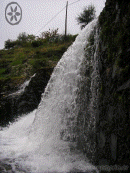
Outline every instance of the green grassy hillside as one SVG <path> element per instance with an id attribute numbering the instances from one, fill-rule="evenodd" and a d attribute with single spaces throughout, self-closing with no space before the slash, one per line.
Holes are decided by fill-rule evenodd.
<path id="1" fill-rule="evenodd" d="M 28 78 L 38 71 L 45 68 L 54 68 L 61 57 L 66 50 L 72 43 L 74 41 L 76 36 L 69 35 L 66 37 L 59 35 L 53 31 L 53 34 L 47 35 L 47 34 L 52 32 L 45 32 L 44 34 L 44 38 L 40 38 L 36 39 L 34 38 L 29 40 L 30 36 L 29 34 L 28 36 L 24 33 L 18 36 L 18 39 L 14 41 L 10 40 L 5 41 L 5 49 L 1 50 L 0 51 L 0 92 L 3 95 L 13 91 Z"/>

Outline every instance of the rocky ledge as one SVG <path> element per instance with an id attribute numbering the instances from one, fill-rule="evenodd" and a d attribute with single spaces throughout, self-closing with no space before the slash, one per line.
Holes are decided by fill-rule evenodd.
<path id="1" fill-rule="evenodd" d="M 17 117 L 23 114 L 26 114 L 36 109 L 41 99 L 41 94 L 43 93 L 46 86 L 50 77 L 51 72 L 52 74 L 53 69 L 51 68 L 45 68 L 40 70 L 39 70 L 34 77 L 32 77 L 29 83 L 25 88 L 24 91 L 20 92 L 20 93 L 16 91 L 15 93 L 9 94 L 5 96 L 1 97 L 0 104 L 0 126 L 4 126 L 8 124 L 9 122 L 14 120 Z"/>

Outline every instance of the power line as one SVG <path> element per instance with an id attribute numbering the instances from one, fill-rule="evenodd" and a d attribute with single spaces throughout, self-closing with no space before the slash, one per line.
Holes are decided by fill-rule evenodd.
<path id="1" fill-rule="evenodd" d="M 47 25 L 54 19 L 56 18 L 58 14 L 62 12 L 66 7 L 66 5 L 62 10 L 58 12 L 55 16 L 44 25 L 35 35 L 38 33 Z"/>
<path id="2" fill-rule="evenodd" d="M 70 4 L 67 5 L 69 6 L 80 1 L 81 0 L 79 0 L 74 2 Z"/>
<path id="3" fill-rule="evenodd" d="M 45 29 L 45 25 L 46 27 L 52 20 L 56 18 L 58 14 L 62 12 L 66 7 L 66 5 L 62 10 L 58 12 L 55 16 L 44 25 L 35 35 L 37 35 L 44 27 Z M 80 1 L 81 0 L 79 0 L 74 2 L 70 4 L 67 5 L 69 6 Z"/>

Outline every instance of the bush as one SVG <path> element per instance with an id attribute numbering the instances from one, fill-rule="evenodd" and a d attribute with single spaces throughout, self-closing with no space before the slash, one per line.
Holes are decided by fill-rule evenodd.
<path id="1" fill-rule="evenodd" d="M 39 46 L 43 45 L 43 41 L 41 40 L 34 40 L 36 41 L 32 41 L 31 45 L 35 48 L 35 47 L 39 47 Z"/>
<path id="2" fill-rule="evenodd" d="M 42 32 L 41 35 L 41 39 L 45 39 L 49 41 L 49 39 L 53 39 L 57 37 L 59 35 L 58 32 L 58 28 L 54 30 L 51 30 L 51 32 L 49 28 L 49 31 L 46 31 Z"/>
<path id="3" fill-rule="evenodd" d="M 73 35 L 69 34 L 65 36 L 64 34 L 61 39 L 62 42 L 67 41 L 67 42 L 70 41 L 74 41 L 77 35 Z"/>
<path id="4" fill-rule="evenodd" d="M 15 41 L 13 41 L 9 39 L 6 41 L 5 42 L 5 47 L 4 45 L 5 49 L 10 49 L 16 46 L 17 44 L 17 42 Z"/>
<path id="5" fill-rule="evenodd" d="M 27 35 L 24 31 L 22 34 L 21 32 L 17 38 L 18 41 L 23 42 L 27 42 L 28 35 L 27 37 Z"/>
<path id="6" fill-rule="evenodd" d="M 35 36 L 31 34 L 30 36 L 28 33 L 27 40 L 29 42 L 33 42 L 34 41 L 36 37 Z"/>
<path id="7" fill-rule="evenodd" d="M 41 46 L 41 45 L 45 46 L 49 44 L 47 43 L 57 43 L 59 44 L 65 42 L 74 41 L 74 40 L 77 35 L 70 35 L 70 34 L 66 36 L 64 35 L 58 34 L 58 28 L 54 30 L 51 30 L 51 32 L 49 28 L 49 31 L 48 31 L 42 32 L 40 37 L 37 37 L 33 35 L 29 35 L 28 33 L 28 35 L 24 32 L 19 34 L 19 36 L 18 36 L 16 41 L 13 41 L 9 39 L 6 41 L 5 42 L 5 49 L 8 49 L 16 47 L 14 46 L 21 47 L 31 47 L 31 46 L 35 48 Z"/>
<path id="8" fill-rule="evenodd" d="M 83 13 L 82 13 L 79 15 L 78 16 L 76 19 L 79 25 L 80 24 L 81 25 L 81 29 L 82 29 L 90 22 L 96 17 L 95 13 L 96 13 L 95 7 L 91 5 L 89 6 L 85 8 L 84 7 Z"/>

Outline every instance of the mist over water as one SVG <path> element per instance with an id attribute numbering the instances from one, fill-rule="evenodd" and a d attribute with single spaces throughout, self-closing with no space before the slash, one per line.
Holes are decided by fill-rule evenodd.
<path id="1" fill-rule="evenodd" d="M 42 94 L 42 98 L 40 103 L 38 109 L 20 118 L 15 122 L 11 124 L 8 128 L 3 128 L 0 132 L 0 166 L 3 171 L 8 172 L 29 172 L 33 173 L 54 172 L 85 172 L 95 170 L 97 169 L 94 166 L 90 164 L 88 159 L 80 151 L 76 149 L 77 125 L 77 118 L 80 111 L 81 104 L 77 101 L 83 85 L 86 80 L 85 75 L 85 69 L 87 64 L 86 60 L 85 51 L 84 51 L 88 42 L 87 40 L 94 28 L 97 22 L 97 19 L 87 25 L 85 29 L 81 32 L 74 42 L 68 49 L 64 54 L 61 59 L 58 63 L 54 70 L 46 88 L 44 93 Z"/>

